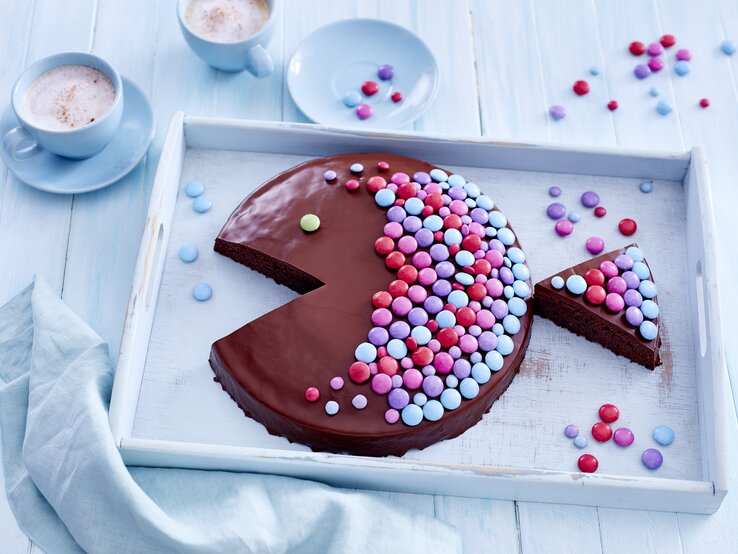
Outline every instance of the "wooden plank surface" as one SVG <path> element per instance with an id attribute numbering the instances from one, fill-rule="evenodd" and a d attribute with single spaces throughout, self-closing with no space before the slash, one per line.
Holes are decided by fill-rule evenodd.
<path id="1" fill-rule="evenodd" d="M 738 161 L 733 151 L 738 120 L 738 55 L 728 59 L 716 49 L 725 36 L 738 40 L 738 5 L 732 0 L 705 0 L 697 10 L 690 0 L 603 0 L 548 2 L 542 0 L 386 1 L 378 2 L 323 0 L 307 9 L 297 0 L 289 0 L 270 51 L 279 67 L 309 30 L 335 19 L 360 16 L 385 18 L 411 28 L 430 43 L 443 72 L 443 92 L 414 129 L 468 135 L 482 132 L 499 139 L 611 145 L 669 150 L 699 144 L 706 150 L 715 198 L 720 250 L 723 304 L 735 307 L 738 297 L 731 278 L 738 270 L 738 258 L 730 255 L 732 218 L 738 204 L 734 183 Z M 146 164 L 116 186 L 90 195 L 59 197 L 30 190 L 0 168 L 0 300 L 7 300 L 40 271 L 72 306 L 109 340 L 115 354 L 147 197 L 166 122 L 176 109 L 198 114 L 269 119 L 304 120 L 289 98 L 281 72 L 260 82 L 246 75 L 228 76 L 206 67 L 187 48 L 177 29 L 174 0 L 135 1 L 136 10 L 113 0 L 17 1 L 0 0 L 0 49 L 11 54 L 0 57 L 0 93 L 7 97 L 13 80 L 27 61 L 64 49 L 94 50 L 108 57 L 150 93 L 160 129 Z M 738 508 L 733 491 L 715 516 L 680 515 L 438 497 L 433 502 L 415 495 L 393 495 L 390 499 L 458 525 L 468 552 L 611 552 L 738 552 L 738 539 L 733 527 Z M 692 75 L 678 79 L 669 68 L 641 83 L 630 74 L 634 61 L 624 49 L 631 40 L 651 41 L 668 31 L 695 54 Z M 0 494 L 0 551 L 25 552 L 30 548 L 13 521 L 5 500 Z M 655 84 L 676 109 L 668 117 L 657 116 L 647 91 Z M 589 96 L 580 100 L 570 92 L 572 81 L 586 77 L 594 87 Z M 570 116 L 555 124 L 545 114 L 552 103 L 566 104 Z M 724 312 L 726 337 L 738 332 L 738 309 Z M 737 373 L 738 348 L 728 343 L 728 363 Z M 698 110 L 695 102 L 704 95 L 714 102 L 709 110 Z M 738 431 L 733 420 L 730 447 L 735 460 Z M 612 115 L 603 106 L 612 97 L 622 106 Z M 586 74 L 592 64 L 603 70 L 598 78 Z M 736 485 L 736 464 L 732 465 L 731 486 Z"/>

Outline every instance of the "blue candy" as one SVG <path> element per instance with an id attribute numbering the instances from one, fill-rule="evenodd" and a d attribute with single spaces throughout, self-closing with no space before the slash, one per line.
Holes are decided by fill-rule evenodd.
<path id="1" fill-rule="evenodd" d="M 657 337 L 658 333 L 657 327 L 653 322 L 649 321 L 643 321 L 640 325 L 639 330 L 642 337 L 647 340 L 653 340 Z"/>
<path id="2" fill-rule="evenodd" d="M 573 294 L 579 295 L 584 293 L 587 287 L 587 283 L 583 277 L 579 275 L 572 275 L 567 278 L 566 283 L 567 290 Z"/>
<path id="3" fill-rule="evenodd" d="M 474 183 L 467 182 L 464 186 L 464 189 L 469 197 L 475 199 L 481 194 L 480 188 Z M 475 200 L 475 206 L 477 203 Z"/>
<path id="4" fill-rule="evenodd" d="M 210 299 L 212 295 L 212 290 L 211 286 L 206 283 L 200 283 L 195 286 L 192 293 L 194 298 L 199 301 L 206 301 Z"/>
<path id="5" fill-rule="evenodd" d="M 674 432 L 669 426 L 662 425 L 655 428 L 653 433 L 653 437 L 656 442 L 661 445 L 666 446 L 670 445 L 674 440 L 675 436 Z"/>
<path id="6" fill-rule="evenodd" d="M 387 351 L 389 355 L 398 360 L 400 360 L 407 355 L 407 347 L 404 341 L 397 339 L 391 339 L 387 345 Z"/>
<path id="7" fill-rule="evenodd" d="M 485 364 L 480 362 L 475 364 L 472 366 L 471 375 L 472 377 L 477 383 L 482 384 L 488 382 L 491 377 L 491 369 Z"/>
<path id="8" fill-rule="evenodd" d="M 466 183 L 466 179 L 458 174 L 455 174 L 448 177 L 447 181 L 450 187 L 463 187 Z"/>
<path id="9" fill-rule="evenodd" d="M 503 294 L 508 300 L 514 297 L 515 296 L 515 292 L 513 287 L 509 285 L 506 285 L 503 289 Z"/>
<path id="10" fill-rule="evenodd" d="M 512 267 L 512 271 L 515 278 L 525 282 L 530 276 L 530 272 L 528 268 L 525 264 L 521 263 L 515 263 Z"/>
<path id="11" fill-rule="evenodd" d="M 415 404 L 422 407 L 428 400 L 427 396 L 422 392 L 418 392 L 413 396 L 413 400 L 414 404 Z"/>
<path id="12" fill-rule="evenodd" d="M 413 197 L 405 200 L 404 208 L 406 212 L 412 215 L 419 215 L 424 207 L 424 203 L 419 198 Z"/>
<path id="13" fill-rule="evenodd" d="M 423 220 L 423 226 L 433 232 L 438 231 L 443 227 L 443 219 L 439 216 L 434 214 L 427 217 Z"/>
<path id="14" fill-rule="evenodd" d="M 204 191 L 204 187 L 203 183 L 198 180 L 192 180 L 187 183 L 185 189 L 185 193 L 186 191 L 187 196 L 194 198 L 200 196 Z"/>
<path id="15" fill-rule="evenodd" d="M 515 238 L 514 234 L 511 229 L 507 228 L 500 228 L 497 233 L 497 238 L 506 246 L 510 246 L 515 242 Z"/>
<path id="16" fill-rule="evenodd" d="M 581 449 L 586 447 L 588 442 L 585 436 L 580 434 L 576 437 L 575 437 L 573 442 L 576 447 Z"/>
<path id="17" fill-rule="evenodd" d="M 401 417 L 404 423 L 409 426 L 415 426 L 419 424 L 423 419 L 423 409 L 415 404 L 409 404 L 403 408 L 401 413 Z"/>
<path id="18" fill-rule="evenodd" d="M 488 237 L 496 237 L 497 233 L 497 231 L 495 228 L 491 227 L 486 227 L 485 230 L 485 235 Z"/>
<path id="19" fill-rule="evenodd" d="M 526 258 L 524 252 L 520 248 L 516 247 L 512 247 L 507 249 L 506 256 L 515 264 L 520 264 L 524 263 Z"/>
<path id="20" fill-rule="evenodd" d="M 659 308 L 657 304 L 651 300 L 644 300 L 641 305 L 640 309 L 644 316 L 648 319 L 654 319 L 658 317 L 659 313 Z"/>
<path id="21" fill-rule="evenodd" d="M 590 66 L 589 73 L 594 76 L 595 76 L 599 75 L 600 71 L 600 69 L 596 66 L 592 66 L 591 68 Z"/>
<path id="22" fill-rule="evenodd" d="M 481 353 L 479 352 L 473 352 L 470 356 L 470 360 L 472 363 L 476 363 L 481 362 L 483 358 Z"/>
<path id="23" fill-rule="evenodd" d="M 660 92 L 658 88 L 654 87 L 649 88 L 649 92 L 650 96 L 655 97 L 659 96 Z"/>
<path id="24" fill-rule="evenodd" d="M 653 187 L 652 183 L 647 181 L 643 181 L 639 186 L 641 192 L 645 193 L 649 193 L 652 191 Z"/>
<path id="25" fill-rule="evenodd" d="M 356 107 L 357 105 L 361 103 L 362 97 L 359 92 L 354 90 L 355 91 L 350 91 L 345 94 L 343 98 L 343 102 L 347 107 L 352 108 Z"/>
<path id="26" fill-rule="evenodd" d="M 514 347 L 514 343 L 511 337 L 507 335 L 502 335 L 498 337 L 498 342 L 495 350 L 503 356 L 506 356 L 513 352 Z"/>
<path id="27" fill-rule="evenodd" d="M 509 312 L 516 316 L 521 317 L 527 312 L 527 306 L 526 302 L 522 299 L 518 297 L 513 297 L 508 302 L 508 308 Z"/>
<path id="28" fill-rule="evenodd" d="M 515 280 L 512 287 L 514 291 L 515 295 L 521 298 L 527 298 L 530 293 L 530 287 L 525 281 L 519 280 Z"/>
<path id="29" fill-rule="evenodd" d="M 446 310 L 442 310 L 436 317 L 436 321 L 441 329 L 445 328 L 449 328 L 453 327 L 456 323 L 455 313 L 454 315 L 451 311 Z"/>
<path id="30" fill-rule="evenodd" d="M 181 247 L 179 251 L 179 256 L 182 261 L 187 263 L 192 262 L 197 259 L 198 255 L 198 249 L 194 245 L 186 244 Z"/>
<path id="31" fill-rule="evenodd" d="M 684 60 L 679 60 L 674 64 L 674 69 L 677 75 L 681 76 L 685 76 L 690 72 L 691 68 L 689 62 Z"/>
<path id="32" fill-rule="evenodd" d="M 430 421 L 438 421 L 443 416 L 444 410 L 443 405 L 439 401 L 434 399 L 435 400 L 430 400 L 424 405 L 422 410 L 425 418 Z"/>
<path id="33" fill-rule="evenodd" d="M 212 203 L 210 199 L 203 195 L 201 195 L 194 199 L 192 205 L 194 210 L 199 213 L 205 213 L 211 209 Z"/>
<path id="34" fill-rule="evenodd" d="M 432 337 L 432 333 L 427 327 L 423 326 L 415 326 L 411 332 L 411 337 L 417 341 L 418 345 L 425 345 L 430 341 Z"/>
<path id="35" fill-rule="evenodd" d="M 440 400 L 442 407 L 448 410 L 453 410 L 459 407 L 462 401 L 461 394 L 456 389 L 452 388 L 448 388 L 441 393 Z"/>
<path id="36" fill-rule="evenodd" d="M 458 378 L 455 375 L 451 374 L 453 375 L 448 375 L 445 380 L 446 386 L 451 388 L 455 388 L 458 386 L 459 382 Z M 455 348 L 457 347 L 453 347 L 451 348 Z"/>
<path id="37" fill-rule="evenodd" d="M 519 320 L 515 315 L 509 314 L 503 318 L 503 326 L 506 332 L 513 335 L 520 331 L 521 325 Z"/>
<path id="38" fill-rule="evenodd" d="M 376 358 L 377 354 L 377 350 L 375 346 L 368 342 L 360 343 L 355 350 L 355 356 L 357 360 L 365 363 L 369 363 L 373 362 Z"/>
<path id="39" fill-rule="evenodd" d="M 554 289 L 559 290 L 563 289 L 563 288 L 565 284 L 564 279 L 560 276 L 556 275 L 558 276 L 554 276 L 551 280 L 551 285 Z"/>
<path id="40" fill-rule="evenodd" d="M 667 102 L 662 100 L 658 102 L 656 106 L 656 110 L 660 115 L 664 116 L 669 114 L 672 110 L 673 109 L 671 105 Z"/>
<path id="41" fill-rule="evenodd" d="M 335 415 L 339 410 L 339 406 L 337 402 L 332 400 L 328 401 L 325 405 L 325 410 L 328 415 Z"/>
<path id="42" fill-rule="evenodd" d="M 360 163 L 355 163 L 350 166 L 350 171 L 353 173 L 360 173 L 364 170 L 364 166 Z"/>
<path id="43" fill-rule="evenodd" d="M 644 259 L 644 255 L 641 249 L 635 246 L 627 247 L 626 254 L 632 258 L 634 262 L 642 262 Z"/>
<path id="44" fill-rule="evenodd" d="M 476 199 L 477 206 L 485 210 L 489 211 L 494 208 L 494 201 L 488 196 L 484 194 L 480 194 Z"/>
<path id="45" fill-rule="evenodd" d="M 429 172 L 430 177 L 437 182 L 446 182 L 449 178 L 448 174 L 444 171 L 440 169 L 434 169 Z"/>
<path id="46" fill-rule="evenodd" d="M 569 220 L 573 223 L 578 223 L 581 219 L 581 215 L 577 212 L 569 212 L 568 217 Z"/>
<path id="47" fill-rule="evenodd" d="M 492 211 L 489 215 L 489 224 L 498 229 L 503 228 L 507 225 L 507 219 L 501 212 L 497 211 Z"/>
<path id="48" fill-rule="evenodd" d="M 473 253 L 467 250 L 461 250 L 455 255 L 455 260 L 458 265 L 462 267 L 468 266 L 472 266 L 474 264 L 475 258 Z"/>
<path id="49" fill-rule="evenodd" d="M 375 195 L 375 201 L 379 206 L 383 207 L 387 207 L 392 205 L 395 201 L 396 197 L 394 192 L 388 188 L 384 188 L 379 190 Z"/>
<path id="50" fill-rule="evenodd" d="M 505 333 L 504 332 L 504 328 L 501 323 L 495 323 L 491 329 L 494 334 L 499 337 L 500 336 Z"/>
<path id="51" fill-rule="evenodd" d="M 726 55 L 732 56 L 736 51 L 736 46 L 732 40 L 724 40 L 720 46 L 721 51 Z"/>
<path id="52" fill-rule="evenodd" d="M 470 399 L 474 398 L 478 395 L 479 391 L 479 385 L 473 378 L 467 377 L 461 381 L 459 386 L 459 390 L 461 394 L 464 398 Z"/>
<path id="53" fill-rule="evenodd" d="M 465 286 L 471 286 L 474 282 L 474 277 L 468 273 L 462 272 L 457 272 L 455 275 L 455 280 L 461 284 Z"/>
<path id="54" fill-rule="evenodd" d="M 633 267 L 631 269 L 638 277 L 641 280 L 645 280 L 649 278 L 650 274 L 649 267 L 644 263 L 639 261 L 634 263 Z"/>
<path id="55" fill-rule="evenodd" d="M 449 303 L 458 309 L 467 306 L 469 302 L 468 296 L 464 291 L 460 290 L 454 290 L 449 294 L 447 299 Z"/>
<path id="56" fill-rule="evenodd" d="M 657 287 L 652 281 L 648 280 L 642 280 L 639 286 L 638 290 L 645 299 L 650 299 L 654 298 L 657 294 Z"/>
<path id="57" fill-rule="evenodd" d="M 469 208 L 472 209 L 476 208 L 476 203 L 473 199 L 469 198 L 466 198 L 464 201 Z"/>
<path id="58" fill-rule="evenodd" d="M 447 229 L 444 233 L 444 240 L 445 244 L 449 246 L 453 244 L 461 244 L 463 238 L 459 230 L 451 228 L 453 229 Z"/>

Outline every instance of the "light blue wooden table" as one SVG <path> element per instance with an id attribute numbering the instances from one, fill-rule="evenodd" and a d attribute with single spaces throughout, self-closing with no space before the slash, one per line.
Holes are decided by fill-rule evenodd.
<path id="1" fill-rule="evenodd" d="M 147 160 L 122 182 L 99 192 L 67 198 L 41 193 L 22 185 L 0 165 L 0 304 L 9 299 L 40 272 L 75 310 L 110 342 L 113 357 L 117 352 L 148 196 L 166 125 L 173 112 L 256 119 L 304 121 L 285 89 L 281 68 L 299 41 L 311 30 L 330 21 L 352 17 L 376 17 L 405 25 L 427 41 L 438 58 L 444 82 L 433 107 L 414 125 L 415 130 L 473 136 L 482 134 L 501 140 L 604 146 L 675 151 L 699 144 L 705 149 L 710 169 L 718 228 L 727 357 L 734 385 L 733 399 L 738 391 L 738 318 L 737 257 L 738 95 L 738 55 L 728 59 L 717 48 L 726 35 L 738 41 L 738 2 L 731 0 L 647 0 L 351 0 L 287 1 L 271 50 L 277 70 L 271 78 L 258 82 L 247 75 L 221 74 L 207 67 L 188 50 L 177 27 L 174 0 L 0 0 L 0 96 L 9 98 L 10 86 L 23 67 L 37 58 L 61 50 L 91 50 L 106 57 L 150 94 L 160 128 Z M 432 514 L 459 527 L 467 552 L 662 552 L 667 553 L 738 552 L 737 466 L 733 463 L 731 489 L 718 514 L 707 516 L 517 502 L 380 493 L 413 510 Z M 668 70 L 640 84 L 630 74 L 635 60 L 625 51 L 630 40 L 652 41 L 667 31 L 694 54 L 692 74 L 681 79 Z M 0 494 L 0 553 L 38 551 L 17 527 L 4 496 Z M 647 90 L 655 84 L 676 109 L 667 117 L 658 116 Z M 574 80 L 588 77 L 594 88 L 586 99 L 576 99 L 570 89 Z M 570 116 L 556 124 L 546 116 L 549 104 L 566 104 Z M 730 418 L 732 460 L 738 460 L 738 428 L 734 417 Z M 609 99 L 617 99 L 621 107 L 615 114 L 604 108 Z M 706 111 L 696 105 L 700 97 L 708 97 L 713 105 Z M 603 71 L 599 77 L 588 76 L 587 69 L 595 64 Z"/>

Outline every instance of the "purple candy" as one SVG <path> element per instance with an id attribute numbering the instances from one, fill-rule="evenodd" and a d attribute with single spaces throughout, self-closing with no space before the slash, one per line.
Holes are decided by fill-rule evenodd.
<path id="1" fill-rule="evenodd" d="M 408 314 L 407 318 L 410 324 L 414 326 L 421 326 L 426 324 L 428 320 L 428 315 L 426 311 L 422 308 L 416 307 L 411 310 Z M 390 334 L 392 331 L 392 325 L 390 328 Z M 394 337 L 397 338 L 406 338 L 404 337 Z"/>
<path id="2" fill-rule="evenodd" d="M 557 121 L 562 119 L 567 116 L 566 110 L 563 106 L 559 105 L 554 105 L 549 108 L 549 114 L 551 118 Z"/>
<path id="3" fill-rule="evenodd" d="M 435 375 L 430 375 L 424 378 L 423 385 L 423 390 L 428 397 L 434 398 L 439 396 L 443 390 L 444 386 L 441 378 Z"/>
<path id="4" fill-rule="evenodd" d="M 477 340 L 478 342 L 479 349 L 488 352 L 493 350 L 496 348 L 498 341 L 497 336 L 493 333 L 489 331 L 483 331 L 479 336 Z"/>
<path id="5" fill-rule="evenodd" d="M 622 447 L 626 447 L 631 445 L 634 441 L 634 433 L 629 429 L 624 427 L 617 429 L 614 433 L 614 442 L 618 445 Z"/>
<path id="6" fill-rule="evenodd" d="M 497 239 L 493 239 L 489 241 L 489 246 L 490 248 L 499 252 L 504 255 L 506 251 L 506 249 L 503 243 Z"/>
<path id="7" fill-rule="evenodd" d="M 469 376 L 471 372 L 471 364 L 467 360 L 463 359 L 458 359 L 454 362 L 453 369 L 453 373 L 459 380 L 463 379 Z"/>
<path id="8" fill-rule="evenodd" d="M 433 260 L 439 262 L 447 260 L 449 256 L 449 252 L 447 246 L 443 244 L 436 243 L 431 246 L 429 252 Z"/>
<path id="9" fill-rule="evenodd" d="M 643 300 L 640 292 L 634 289 L 628 289 L 624 294 L 624 299 L 627 306 L 635 307 L 639 307 L 642 303 Z"/>
<path id="10" fill-rule="evenodd" d="M 440 297 L 444 297 L 448 295 L 452 290 L 452 286 L 450 282 L 444 279 L 441 279 L 432 284 L 432 290 L 434 294 Z"/>
<path id="11" fill-rule="evenodd" d="M 425 172 L 416 172 L 413 176 L 413 180 L 421 185 L 425 185 L 429 184 L 432 180 L 429 174 Z"/>
<path id="12" fill-rule="evenodd" d="M 379 79 L 384 81 L 392 79 L 394 72 L 394 67 L 389 64 L 384 64 L 378 67 L 377 75 Z"/>
<path id="13" fill-rule="evenodd" d="M 399 320 L 401 321 L 396 321 L 390 325 L 389 332 L 390 336 L 396 339 L 403 339 L 407 338 L 410 334 L 410 327 L 407 322 Z M 420 310 L 420 308 L 413 308 L 416 310 Z M 412 312 L 414 310 L 409 310 Z"/>
<path id="14" fill-rule="evenodd" d="M 404 389 L 400 388 L 395 388 L 389 392 L 388 397 L 388 402 L 391 407 L 395 409 L 400 410 L 407 406 L 410 400 L 408 392 Z"/>
<path id="15" fill-rule="evenodd" d="M 452 346 L 448 351 L 451 356 L 454 360 L 458 360 L 461 356 L 462 353 L 460 348 L 456 346 Z"/>
<path id="16" fill-rule="evenodd" d="M 627 285 L 624 279 L 618 276 L 615 276 L 607 280 L 607 292 L 614 293 L 621 295 L 625 293 L 627 289 Z"/>
<path id="17" fill-rule="evenodd" d="M 392 383 L 392 387 L 394 388 L 398 388 L 402 386 L 403 384 L 403 379 L 401 375 L 397 374 L 396 374 L 391 377 Z M 410 367 L 412 367 L 412 362 L 413 361 L 408 358 L 403 358 L 403 362 L 406 360 L 410 360 L 411 364 Z"/>
<path id="18" fill-rule="evenodd" d="M 429 366 L 425 366 L 422 370 L 422 374 L 425 376 L 430 376 L 436 374 L 436 369 L 431 365 L 427 365 Z"/>
<path id="19" fill-rule="evenodd" d="M 487 223 L 489 218 L 489 213 L 485 210 L 477 207 L 471 210 L 470 216 L 472 221 L 483 225 Z"/>
<path id="20" fill-rule="evenodd" d="M 387 212 L 387 219 L 392 222 L 396 222 L 400 223 L 408 216 L 403 207 L 398 206 L 392 206 Z"/>
<path id="21" fill-rule="evenodd" d="M 441 299 L 436 296 L 429 296 L 424 302 L 424 307 L 427 312 L 431 314 L 436 314 L 442 311 L 444 303 Z"/>
<path id="22" fill-rule="evenodd" d="M 414 237 L 419 247 L 424 248 L 431 246 L 433 244 L 434 240 L 433 232 L 426 228 L 422 228 L 415 233 Z"/>
<path id="23" fill-rule="evenodd" d="M 644 451 L 642 455 L 642 461 L 645 466 L 649 469 L 658 469 L 662 465 L 663 461 L 663 456 L 659 450 L 653 448 L 649 448 Z"/>
<path id="24" fill-rule="evenodd" d="M 500 275 L 500 279 L 503 283 L 507 285 L 511 285 L 515 280 L 514 275 L 510 268 L 506 267 L 502 267 L 499 271 Z"/>
<path id="25" fill-rule="evenodd" d="M 402 223 L 403 228 L 410 233 L 414 233 L 418 231 L 418 230 L 422 228 L 422 221 L 416 216 L 407 216 Z"/>
<path id="26" fill-rule="evenodd" d="M 598 205 L 600 200 L 598 194 L 592 191 L 587 191 L 581 195 L 581 202 L 584 207 L 592 208 Z"/>
<path id="27" fill-rule="evenodd" d="M 649 68 L 646 64 L 639 64 L 635 66 L 634 71 L 635 76 L 639 79 L 643 79 L 649 76 L 651 72 Z"/>
<path id="28" fill-rule="evenodd" d="M 572 424 L 565 426 L 564 435 L 569 438 L 574 438 L 579 434 L 579 430 L 577 426 Z"/>
<path id="29" fill-rule="evenodd" d="M 456 269 L 453 263 L 446 261 L 442 261 L 435 266 L 435 270 L 439 278 L 445 278 L 443 279 L 453 276 L 456 271 Z"/>
<path id="30" fill-rule="evenodd" d="M 547 208 L 547 213 L 548 217 L 554 220 L 557 220 L 563 217 L 566 213 L 566 209 L 564 205 L 560 203 L 556 202 L 550 204 Z"/>
<path id="31" fill-rule="evenodd" d="M 614 261 L 615 265 L 622 270 L 628 270 L 632 268 L 634 264 L 634 260 L 629 256 L 625 254 L 617 255 Z"/>
<path id="32" fill-rule="evenodd" d="M 558 186 L 551 186 L 548 191 L 549 195 L 552 197 L 558 197 L 560 196 L 562 191 L 561 190 Z"/>
<path id="33" fill-rule="evenodd" d="M 640 279 L 634 272 L 630 271 L 625 271 L 621 276 L 626 283 L 628 289 L 637 289 L 640 283 Z"/>
<path id="34" fill-rule="evenodd" d="M 640 326 L 643 321 L 644 317 L 640 309 L 634 306 L 630 306 L 632 307 L 627 308 L 625 315 L 628 322 L 631 326 L 636 327 Z"/>
<path id="35" fill-rule="evenodd" d="M 383 345 L 387 343 L 389 339 L 389 335 L 386 329 L 379 327 L 373 327 L 368 334 L 368 338 L 369 342 L 375 346 L 379 346 Z"/>
<path id="36" fill-rule="evenodd" d="M 498 299 L 492 303 L 491 307 L 491 311 L 497 320 L 501 320 L 508 315 L 508 306 L 506 301 Z"/>
<path id="37" fill-rule="evenodd" d="M 397 297 L 392 301 L 391 308 L 393 313 L 399 316 L 405 316 L 412 308 L 412 302 L 406 297 Z"/>
<path id="38" fill-rule="evenodd" d="M 451 198 L 455 200 L 462 200 L 466 198 L 467 194 L 465 190 L 461 187 L 452 187 L 448 193 Z"/>
<path id="39" fill-rule="evenodd" d="M 469 334 L 470 334 L 475 337 L 479 338 L 483 330 L 477 325 L 471 325 L 468 329 Z M 480 346 L 481 348 L 481 343 Z"/>

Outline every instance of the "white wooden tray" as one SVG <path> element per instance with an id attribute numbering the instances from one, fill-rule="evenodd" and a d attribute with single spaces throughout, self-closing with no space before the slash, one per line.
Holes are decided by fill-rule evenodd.
<path id="1" fill-rule="evenodd" d="M 299 124 L 250 122 L 189 117 L 179 113 L 172 120 L 155 180 L 132 289 L 110 411 L 111 426 L 125 462 L 130 465 L 167 466 L 273 473 L 315 479 L 338 486 L 699 513 L 714 513 L 727 492 L 726 463 L 727 381 L 721 334 L 710 188 L 701 151 L 670 155 L 601 150 L 583 150 L 402 134 L 339 130 Z M 490 194 L 515 226 L 527 255 L 534 282 L 586 257 L 583 240 L 594 233 L 604 238 L 609 250 L 631 242 L 617 232 L 617 222 L 626 215 L 640 223 L 635 238 L 645 252 L 659 285 L 664 364 L 653 373 L 542 319 L 535 319 L 530 346 L 518 377 L 482 421 L 461 436 L 397 458 L 369 458 L 312 452 L 305 447 L 268 434 L 262 426 L 244 415 L 214 380 L 207 361 L 211 342 L 295 297 L 296 293 L 212 251 L 213 240 L 229 213 L 249 192 L 274 175 L 310 157 L 381 149 L 426 160 L 464 175 Z M 590 440 L 586 451 L 599 457 L 598 474 L 579 473 L 575 462 L 582 452 L 563 436 L 564 425 L 575 422 L 588 437 L 600 404 L 613 402 L 622 410 L 619 424 L 633 429 L 637 440 L 629 449 Z M 568 239 L 557 238 L 545 213 L 552 183 L 564 189 L 563 203 L 584 215 Z M 669 424 L 677 434 L 672 446 L 660 447 L 666 460 L 660 470 L 650 472 L 639 462 L 642 450 L 656 446 L 650 434 L 658 424 Z M 203 181 L 214 208 L 204 216 L 194 212 L 182 186 L 193 177 Z M 584 190 L 597 190 L 609 212 L 605 219 L 596 219 L 577 201 Z M 210 302 L 198 303 L 190 296 L 193 285 L 208 281 L 215 291 Z M 176 253 L 185 242 L 197 245 L 201 255 L 195 263 L 183 264 Z M 648 196 L 637 191 L 641 179 L 654 179 L 654 191 Z"/>

